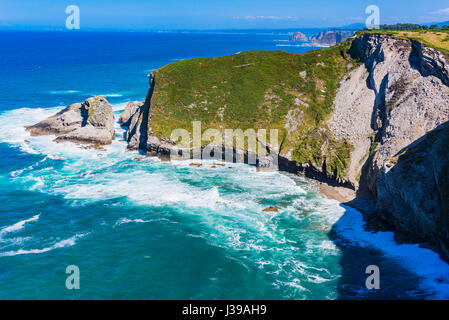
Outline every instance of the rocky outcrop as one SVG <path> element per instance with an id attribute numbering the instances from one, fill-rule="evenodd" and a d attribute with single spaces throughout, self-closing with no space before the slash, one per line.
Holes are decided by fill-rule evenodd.
<path id="1" fill-rule="evenodd" d="M 312 46 L 332 46 L 342 41 L 344 41 L 348 39 L 354 35 L 354 31 L 334 31 L 330 30 L 332 31 L 323 31 L 318 34 L 318 35 L 310 37 L 311 45 Z"/>
<path id="2" fill-rule="evenodd" d="M 354 146 L 347 179 L 356 187 L 361 183 L 368 187 L 372 193 L 376 194 L 376 184 L 378 175 L 386 160 L 394 156 L 408 145 L 417 140 L 449 119 L 449 90 L 445 84 L 448 80 L 448 65 L 443 55 L 434 49 L 425 47 L 413 41 L 397 39 L 384 35 L 364 35 L 354 41 L 351 50 L 353 55 L 359 57 L 364 64 L 352 72 L 342 81 L 334 103 L 334 113 L 329 124 L 336 137 L 349 139 Z"/>
<path id="3" fill-rule="evenodd" d="M 140 110 L 143 105 L 145 101 L 132 101 L 127 104 L 122 114 L 120 115 L 119 122 L 121 126 L 127 127 L 131 124 L 131 120 L 134 115 Z"/>
<path id="4" fill-rule="evenodd" d="M 142 120 L 147 118 L 148 108 L 144 101 L 133 101 L 128 103 L 120 117 L 120 125 L 128 128 L 127 129 L 125 135 L 125 139 L 128 143 L 128 149 L 144 149 L 146 137 L 145 130 L 142 126 L 143 122 Z"/>
<path id="5" fill-rule="evenodd" d="M 126 126 L 128 127 L 125 134 L 125 139 L 128 143 L 128 148 L 131 149 L 138 150 L 136 149 L 148 150 L 147 146 L 148 136 L 149 111 L 151 103 L 151 100 L 155 84 L 154 74 L 149 77 L 149 89 L 145 101 L 135 101 L 128 103 L 120 117 L 120 122 L 122 126 Z"/>
<path id="6" fill-rule="evenodd" d="M 299 41 L 304 42 L 308 41 L 308 39 L 306 35 L 300 32 L 296 32 L 291 36 L 290 41 Z"/>
<path id="7" fill-rule="evenodd" d="M 386 161 L 398 154 L 401 150 L 449 120 L 449 88 L 444 84 L 448 82 L 447 74 L 449 67 L 443 54 L 437 54 L 436 50 L 419 45 L 410 40 L 398 39 L 385 35 L 364 35 L 353 42 L 352 53 L 359 56 L 364 63 L 368 74 L 366 79 L 367 87 L 373 92 L 375 97 L 372 101 L 372 114 L 370 125 L 373 131 L 371 139 L 370 153 L 363 172 L 360 173 L 360 183 L 367 187 L 375 196 L 377 192 L 377 179 Z M 351 131 L 362 132 L 359 128 L 367 126 L 367 118 L 358 118 L 356 113 L 349 111 L 341 113 L 346 115 L 346 121 L 340 122 L 340 130 L 355 137 Z"/>
<path id="8" fill-rule="evenodd" d="M 449 262 L 449 211 L 449 62 L 447 55 L 413 40 L 397 38 L 390 35 L 374 34 L 362 34 L 353 40 L 349 52 L 341 52 L 341 56 L 351 55 L 343 69 L 348 71 L 339 84 L 333 103 L 333 111 L 325 126 L 313 131 L 310 142 L 306 141 L 299 147 L 305 148 L 316 142 L 318 148 L 312 149 L 315 157 L 322 157 L 324 153 L 335 152 L 338 148 L 326 149 L 331 143 L 332 138 L 350 143 L 350 161 L 344 177 L 329 172 L 326 161 L 330 158 L 326 156 L 321 168 L 309 161 L 296 162 L 292 155 L 293 145 L 279 153 L 279 169 L 294 172 L 304 172 L 310 177 L 320 179 L 325 178 L 338 185 L 349 185 L 363 195 L 371 194 L 370 209 L 364 213 L 370 228 L 395 231 L 397 238 L 405 241 L 425 243 L 440 253 Z M 168 139 L 156 137 L 152 128 L 151 109 L 154 102 L 151 98 L 155 80 L 152 76 L 151 89 L 144 107 L 132 108 L 134 115 L 129 118 L 130 126 L 127 135 L 131 147 L 139 147 L 155 155 L 169 155 L 174 143 Z M 297 92 L 292 100 L 295 105 L 285 116 L 284 128 L 288 135 L 308 126 L 304 121 L 305 111 L 315 107 L 313 100 L 304 101 L 303 92 Z M 158 117 L 169 117 L 170 112 L 176 112 L 178 104 L 175 100 L 172 108 L 163 113 L 158 113 Z M 260 167 L 270 167 L 271 159 L 262 157 L 257 160 Z M 320 36 L 325 41 L 338 41 L 342 39 L 328 33 Z M 310 76 L 301 69 L 297 73 L 305 80 Z M 326 66 L 317 57 L 313 65 Z M 315 86 L 325 93 L 324 87 L 317 81 Z M 223 114 L 219 112 L 217 119 L 223 120 Z M 194 95 L 202 95 L 198 88 Z M 166 86 L 172 83 L 164 79 Z M 341 160 L 340 153 L 334 159 Z M 124 121 L 129 117 L 124 114 Z M 167 126 L 171 122 L 163 122 Z M 187 103 L 186 108 L 191 109 Z"/>
<path id="9" fill-rule="evenodd" d="M 42 135 L 57 135 L 56 142 L 69 141 L 77 143 L 97 145 L 106 145 L 111 143 L 115 133 L 114 126 L 114 119 L 112 106 L 108 102 L 103 96 L 97 96 L 88 99 L 81 103 L 77 103 L 70 105 L 61 111 L 45 120 L 26 128 L 33 136 Z"/>

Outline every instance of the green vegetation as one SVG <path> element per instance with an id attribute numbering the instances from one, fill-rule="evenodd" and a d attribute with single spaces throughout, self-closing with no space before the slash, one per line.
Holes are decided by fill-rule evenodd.
<path id="1" fill-rule="evenodd" d="M 379 142 L 375 141 L 373 141 L 370 146 L 369 153 L 370 156 L 375 150 L 379 144 Z"/>
<path id="2" fill-rule="evenodd" d="M 385 25 L 380 25 L 380 30 L 395 30 L 399 31 L 404 30 L 428 30 L 429 28 L 428 26 L 424 25 L 415 24 L 409 23 L 397 23 L 399 24 L 389 25 L 383 24 Z M 435 26 L 432 26 L 431 29 L 435 29 Z M 437 28 L 439 27 L 437 26 L 436 26 Z"/>
<path id="3" fill-rule="evenodd" d="M 93 125 L 99 124 L 104 122 L 103 116 L 103 110 L 100 109 L 101 103 L 102 102 L 100 97 L 96 95 L 96 97 L 91 98 L 87 101 L 89 101 L 88 116 L 88 122 Z"/>
<path id="4" fill-rule="evenodd" d="M 345 177 L 346 169 L 349 164 L 351 152 L 353 147 L 348 141 L 336 141 L 328 136 L 329 131 L 325 130 L 324 132 L 317 132 L 311 136 L 307 136 L 297 141 L 297 144 L 294 150 L 294 159 L 300 163 L 306 163 L 310 162 L 320 168 L 324 162 L 326 171 L 331 175 L 337 178 Z"/>
<path id="5" fill-rule="evenodd" d="M 359 35 L 364 33 L 375 34 L 386 34 L 394 36 L 398 38 L 404 39 L 408 39 L 417 41 L 425 45 L 436 49 L 444 53 L 449 54 L 449 29 L 442 28 L 444 29 L 427 30 L 425 29 L 411 29 L 399 31 L 397 30 L 379 30 L 361 31 L 358 33 Z"/>
<path id="6" fill-rule="evenodd" d="M 385 30 L 404 31 L 409 31 L 414 30 L 412 31 L 421 30 L 429 30 L 448 29 L 449 27 L 449 26 L 444 26 L 440 27 L 439 25 L 435 24 L 430 26 L 426 25 L 422 25 L 410 23 L 396 23 L 398 24 L 390 25 L 384 24 L 379 26 L 380 31 L 381 30 Z M 365 28 L 364 30 L 369 30 Z"/>
<path id="7" fill-rule="evenodd" d="M 346 141 L 336 141 L 324 124 L 333 111 L 333 102 L 340 82 L 346 74 L 359 64 L 347 54 L 351 41 L 345 41 L 336 46 L 300 55 L 281 51 L 251 51 L 223 57 L 194 59 L 172 63 L 155 71 L 155 85 L 150 112 L 151 123 L 149 127 L 152 134 L 162 137 L 168 137 L 175 128 L 183 128 L 191 131 L 192 121 L 202 121 L 202 129 L 212 128 L 219 129 L 278 129 L 282 153 L 292 152 L 294 160 L 304 163 L 310 162 L 319 167 L 325 163 L 328 172 L 341 177 L 347 167 L 351 145 Z"/>

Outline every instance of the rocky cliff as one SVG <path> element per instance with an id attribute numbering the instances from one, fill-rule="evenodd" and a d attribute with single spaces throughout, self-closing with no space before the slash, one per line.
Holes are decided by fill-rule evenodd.
<path id="1" fill-rule="evenodd" d="M 334 102 L 334 110 L 330 123 L 331 131 L 340 139 L 347 138 L 354 146 L 346 178 L 357 188 L 361 183 L 376 195 L 377 179 L 386 162 L 412 143 L 445 122 L 449 121 L 449 98 L 448 77 L 449 67 L 445 55 L 434 49 L 426 47 L 415 41 L 395 38 L 385 35 L 363 35 L 352 42 L 350 53 L 364 63 L 347 75 L 341 83 Z"/>
<path id="2" fill-rule="evenodd" d="M 26 128 L 33 135 L 57 135 L 56 142 L 71 141 L 76 143 L 89 144 L 94 146 L 99 145 L 105 145 L 111 143 L 115 133 L 113 111 L 112 107 L 103 96 L 96 96 L 88 99 L 81 103 L 77 103 L 70 105 L 61 111 L 45 120 Z"/>
<path id="3" fill-rule="evenodd" d="M 151 86 L 146 102 L 129 108 L 124 120 L 129 126 L 127 137 L 130 148 L 140 148 L 155 154 L 168 154 L 175 142 L 170 140 L 170 133 L 178 127 L 191 131 L 191 121 L 202 121 L 203 128 L 279 129 L 280 135 L 280 169 L 304 173 L 311 177 L 331 181 L 371 195 L 374 210 L 366 210 L 365 215 L 371 228 L 393 230 L 401 240 L 426 243 L 449 260 L 448 213 L 449 196 L 448 192 L 449 142 L 447 137 L 449 116 L 449 68 L 447 55 L 416 40 L 384 34 L 370 34 L 364 33 L 330 48 L 298 55 L 281 52 L 246 52 L 231 56 L 208 59 L 195 59 L 173 63 L 154 72 L 151 78 Z"/>
<path id="4" fill-rule="evenodd" d="M 398 239 L 408 242 L 424 243 L 440 253 L 445 259 L 449 261 L 449 123 L 440 126 L 402 151 L 399 155 L 387 161 L 379 174 L 376 186 L 377 197 L 376 210 L 367 216 L 370 226 L 375 229 L 380 228 L 395 231 Z"/>
<path id="5" fill-rule="evenodd" d="M 290 37 L 290 41 L 299 41 L 304 42 L 308 41 L 308 39 L 306 35 L 300 32 L 296 32 Z"/>
<path id="6" fill-rule="evenodd" d="M 354 31 L 335 31 L 329 30 L 331 31 L 323 31 L 318 34 L 319 35 L 313 36 L 310 39 L 310 40 L 312 44 L 310 45 L 319 46 L 332 46 L 337 44 L 348 39 L 354 35 Z"/>
<path id="7" fill-rule="evenodd" d="M 354 147 L 347 173 L 346 179 L 360 191 L 367 190 L 374 198 L 374 210 L 369 210 L 365 215 L 371 228 L 396 231 L 397 238 L 404 241 L 425 243 L 441 253 L 445 259 L 449 260 L 448 212 L 449 153 L 448 127 L 449 123 L 449 60 L 447 55 L 435 49 L 428 47 L 414 40 L 398 38 L 381 34 L 365 34 L 353 41 L 350 53 L 364 63 L 348 74 L 341 83 L 335 99 L 333 114 L 329 124 L 333 134 L 341 139 L 347 138 Z"/>

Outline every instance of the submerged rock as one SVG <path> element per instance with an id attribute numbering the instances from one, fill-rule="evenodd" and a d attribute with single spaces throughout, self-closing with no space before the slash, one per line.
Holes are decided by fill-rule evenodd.
<path id="1" fill-rule="evenodd" d="M 34 125 L 26 127 L 32 136 L 47 135 L 57 135 L 56 142 L 69 141 L 80 143 L 98 145 L 105 145 L 111 143 L 115 133 L 114 126 L 114 119 L 112 107 L 103 96 L 96 96 L 88 99 L 81 103 L 77 103 L 70 105 L 56 114 Z"/>
<path id="2" fill-rule="evenodd" d="M 200 163 L 190 163 L 189 166 L 194 167 L 200 167 L 203 165 Z"/>
<path id="3" fill-rule="evenodd" d="M 279 210 L 275 207 L 273 206 L 271 206 L 262 210 L 264 212 L 278 212 Z"/>

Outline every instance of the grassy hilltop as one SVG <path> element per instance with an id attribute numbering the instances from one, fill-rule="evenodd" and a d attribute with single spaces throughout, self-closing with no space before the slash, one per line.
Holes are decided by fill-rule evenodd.
<path id="1" fill-rule="evenodd" d="M 400 38 L 405 39 L 409 39 L 418 41 L 427 46 L 432 47 L 444 53 L 449 54 L 449 29 L 439 29 L 437 30 L 382 30 L 364 31 L 361 33 L 380 34 L 388 34 Z"/>
<path id="2" fill-rule="evenodd" d="M 286 154 L 290 152 L 294 160 L 303 163 L 311 162 L 320 168 L 325 160 L 329 172 L 337 172 L 341 176 L 346 168 L 350 152 L 349 142 L 335 140 L 325 124 L 333 109 L 333 103 L 340 81 L 357 63 L 347 53 L 351 42 L 347 41 L 333 47 L 300 55 L 281 51 L 251 51 L 223 57 L 194 59 L 172 63 L 154 72 L 155 84 L 150 113 L 151 125 L 151 133 L 161 137 L 169 137 L 172 131 L 177 128 L 191 129 L 191 121 L 202 121 L 202 128 L 231 129 L 278 129 L 281 149 L 281 153 Z M 319 149 L 324 144 L 324 150 Z"/>
<path id="3" fill-rule="evenodd" d="M 282 51 L 250 51 L 222 57 L 193 59 L 172 63 L 154 71 L 155 82 L 150 111 L 149 134 L 160 138 L 169 137 L 174 129 L 181 128 L 191 131 L 193 121 L 202 121 L 202 129 L 275 129 L 279 129 L 280 153 L 299 163 L 309 163 L 318 168 L 325 168 L 328 174 L 338 178 L 345 176 L 353 146 L 346 140 L 338 140 L 332 134 L 326 124 L 332 113 L 334 100 L 341 80 L 361 64 L 348 54 L 353 38 L 332 47 L 313 51 L 303 54 L 295 54 Z M 449 54 L 449 29 L 438 30 L 376 30 L 358 32 L 357 37 L 364 33 L 387 34 L 400 38 L 415 40 Z"/>

